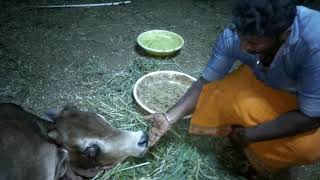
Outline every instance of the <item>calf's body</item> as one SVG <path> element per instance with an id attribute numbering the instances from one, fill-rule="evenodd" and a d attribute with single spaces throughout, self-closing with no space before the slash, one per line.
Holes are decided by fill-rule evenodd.
<path id="1" fill-rule="evenodd" d="M 147 149 L 148 136 L 141 131 L 135 132 L 117 129 L 109 124 L 101 115 L 91 112 L 81 111 L 74 107 L 66 107 L 60 111 L 49 111 L 48 116 L 50 121 L 42 119 L 26 111 L 17 105 L 9 103 L 0 104 L 0 180 L 39 180 L 76 179 L 89 178 L 95 176 L 100 170 L 112 167 L 130 156 L 138 157 L 144 154 Z"/>

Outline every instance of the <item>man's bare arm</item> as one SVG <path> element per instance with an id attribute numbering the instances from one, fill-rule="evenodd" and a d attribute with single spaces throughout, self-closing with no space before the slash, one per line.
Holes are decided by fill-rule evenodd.
<path id="1" fill-rule="evenodd" d="M 172 124 L 176 123 L 177 121 L 186 115 L 187 115 L 193 112 L 195 109 L 199 96 L 203 86 L 209 82 L 204 79 L 205 78 L 199 77 L 192 85 L 183 96 L 183 97 L 178 100 L 176 104 L 169 109 L 166 113 L 169 123 Z"/>

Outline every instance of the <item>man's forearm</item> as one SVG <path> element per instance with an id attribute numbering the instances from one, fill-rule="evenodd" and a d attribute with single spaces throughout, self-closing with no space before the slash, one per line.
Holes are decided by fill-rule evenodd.
<path id="1" fill-rule="evenodd" d="M 306 132 L 317 128 L 320 126 L 320 122 L 319 118 L 311 118 L 298 111 L 293 111 L 284 114 L 280 116 L 276 119 L 253 127 L 246 128 L 245 133 L 246 138 L 251 142 L 255 142 L 280 138 L 296 135 L 300 133 Z"/>
<path id="2" fill-rule="evenodd" d="M 176 122 L 176 121 L 180 119 L 184 116 L 193 112 L 195 108 L 200 94 L 203 86 L 209 82 L 200 77 L 197 81 L 192 84 L 192 85 L 183 96 L 183 97 L 178 100 L 178 102 L 167 111 L 167 115 L 170 122 L 170 124 L 172 124 Z"/>

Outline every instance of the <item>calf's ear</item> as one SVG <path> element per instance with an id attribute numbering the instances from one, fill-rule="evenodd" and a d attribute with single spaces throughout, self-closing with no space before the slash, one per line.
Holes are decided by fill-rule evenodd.
<path id="1" fill-rule="evenodd" d="M 71 104 L 67 104 L 67 106 L 66 104 L 62 110 L 61 109 L 53 108 L 48 109 L 44 114 L 44 119 L 51 122 L 55 122 L 55 119 L 61 115 L 63 113 L 67 111 L 79 111 L 79 108 L 76 106 Z"/>
<path id="2" fill-rule="evenodd" d="M 62 135 L 60 134 L 58 130 L 54 129 L 54 130 L 49 131 L 47 135 L 49 138 L 53 140 L 59 144 L 62 144 Z"/>
<path id="3" fill-rule="evenodd" d="M 52 122 L 54 122 L 56 118 L 60 115 L 61 112 L 62 111 L 56 108 L 51 108 L 49 109 L 44 113 L 45 117 L 45 120 Z"/>
<path id="4" fill-rule="evenodd" d="M 69 103 L 70 104 L 66 104 L 63 109 L 63 111 L 79 111 L 79 108 L 78 107 L 74 105 Z"/>

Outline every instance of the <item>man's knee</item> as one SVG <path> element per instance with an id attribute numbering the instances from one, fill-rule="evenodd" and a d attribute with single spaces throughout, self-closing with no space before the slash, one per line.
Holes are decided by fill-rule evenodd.
<path id="1" fill-rule="evenodd" d="M 246 125 L 256 125 L 257 123 L 261 123 L 266 121 L 271 120 L 277 116 L 278 115 L 276 111 L 274 110 L 272 106 L 265 97 L 262 96 L 253 90 L 242 90 L 237 93 L 235 100 L 235 110 L 239 116 L 239 118 L 243 120 Z"/>

